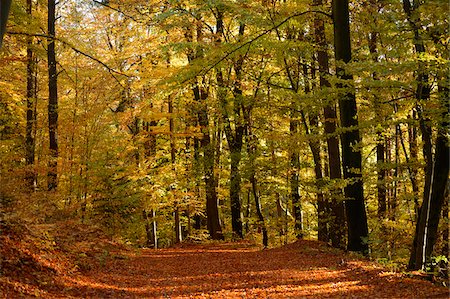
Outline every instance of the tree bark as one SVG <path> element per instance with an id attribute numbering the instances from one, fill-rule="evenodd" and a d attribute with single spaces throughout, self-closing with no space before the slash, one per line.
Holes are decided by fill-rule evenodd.
<path id="1" fill-rule="evenodd" d="M 261 207 L 260 196 L 259 197 L 258 186 L 256 177 L 255 162 L 256 156 L 257 137 L 253 134 L 251 112 L 252 108 L 250 107 L 244 110 L 244 115 L 246 126 L 246 134 L 247 152 L 249 156 L 249 169 L 250 171 L 249 178 L 252 188 L 252 192 L 255 202 L 255 206 L 259 224 L 261 228 L 263 240 L 263 244 L 264 248 L 268 248 L 268 233 Z"/>
<path id="2" fill-rule="evenodd" d="M 243 238 L 243 230 L 241 210 L 241 200 L 240 196 L 241 190 L 241 178 L 239 166 L 242 156 L 242 147 L 245 127 L 242 120 L 242 99 L 241 74 L 243 62 L 243 57 L 241 56 L 234 65 L 234 69 L 236 78 L 233 83 L 233 92 L 234 100 L 233 105 L 234 131 L 232 128 L 230 118 L 228 114 L 227 107 L 226 92 L 223 92 L 226 88 L 222 72 L 222 70 L 217 69 L 218 94 L 219 100 L 222 106 L 222 117 L 224 121 L 224 129 L 226 138 L 229 146 L 231 163 L 230 168 L 230 196 L 231 214 L 232 230 L 236 238 Z M 216 42 L 220 44 L 223 33 L 223 13 L 219 8 L 217 12 L 216 29 Z M 243 37 L 245 25 L 240 23 L 239 30 L 239 36 Z"/>
<path id="3" fill-rule="evenodd" d="M 58 123 L 58 105 L 57 82 L 56 54 L 54 37 L 55 37 L 56 7 L 56 0 L 48 0 L 48 34 L 50 37 L 47 44 L 48 72 L 48 85 L 49 91 L 48 114 L 49 144 L 49 152 L 50 152 L 48 164 L 48 172 L 47 176 L 48 182 L 48 190 L 51 191 L 57 189 L 58 141 L 57 137 Z"/>
<path id="4" fill-rule="evenodd" d="M 344 89 L 340 92 L 339 99 L 339 105 L 341 124 L 344 131 L 341 135 L 343 167 L 344 177 L 348 182 L 344 189 L 346 199 L 345 204 L 348 227 L 348 242 L 347 249 L 350 251 L 356 251 L 364 254 L 368 254 L 368 230 L 367 219 L 364 202 L 363 185 L 361 169 L 362 160 L 361 151 L 357 148 L 361 142 L 359 131 L 357 116 L 357 109 L 355 92 L 353 86 L 353 79 L 352 75 L 346 72 L 344 68 L 339 65 L 341 63 L 347 63 L 351 61 L 350 27 L 349 24 L 349 9 L 348 0 L 333 0 L 333 12 L 335 57 L 337 64 L 336 71 L 338 78 L 346 83 L 339 83 L 338 87 Z"/>
<path id="5" fill-rule="evenodd" d="M 206 91 L 197 84 L 193 88 L 195 99 L 199 105 L 198 116 L 198 122 L 201 128 L 201 131 L 203 135 L 200 141 L 200 146 L 203 151 L 203 165 L 206 196 L 206 203 L 207 225 L 208 231 L 212 239 L 217 240 L 224 239 L 219 218 L 218 203 L 214 170 L 214 147 L 211 141 L 209 131 L 209 125 L 206 100 L 208 96 Z"/>
<path id="6" fill-rule="evenodd" d="M 341 161 L 339 147 L 339 140 L 336 133 L 337 121 L 336 109 L 334 104 L 328 103 L 324 108 L 324 129 L 326 137 L 328 161 L 328 171 L 331 181 L 341 179 Z M 325 207 L 324 210 L 330 210 L 331 213 L 326 212 L 323 218 L 327 219 L 332 218 L 328 221 L 330 224 L 329 232 L 333 248 L 345 248 L 345 231 L 346 229 L 344 205 L 342 198 L 342 191 L 338 188 L 333 188 L 331 192 L 331 200 L 330 207 Z M 319 83 L 321 88 L 326 88 L 331 86 L 327 78 L 329 71 L 329 57 L 326 49 L 327 45 L 325 33 L 324 20 L 317 14 L 314 20 L 314 29 L 315 41 L 318 45 L 317 52 L 317 58 L 319 66 Z M 323 4 L 322 0 L 314 0 L 314 6 L 320 6 Z"/>
<path id="7" fill-rule="evenodd" d="M 299 188 L 299 173 L 300 165 L 299 144 L 295 141 L 297 137 L 299 121 L 298 120 L 299 116 L 298 112 L 298 106 L 292 103 L 289 129 L 292 141 L 294 141 L 291 147 L 290 160 L 290 194 L 292 203 L 293 215 L 295 223 L 294 224 L 294 228 L 295 234 L 298 239 L 303 239 L 302 215 Z"/>
<path id="8" fill-rule="evenodd" d="M 36 119 L 35 108 L 35 104 L 37 97 L 36 84 L 36 60 L 33 48 L 33 37 L 28 37 L 27 40 L 27 97 L 26 104 L 27 102 L 26 123 L 26 136 L 25 145 L 26 151 L 25 158 L 27 169 L 26 179 L 27 187 L 31 190 L 35 190 L 36 186 L 36 175 L 34 170 L 35 156 L 35 140 L 34 136 Z M 27 14 L 31 21 L 32 18 L 32 0 L 27 0 Z"/>
<path id="9" fill-rule="evenodd" d="M 175 164 L 176 160 L 176 153 L 174 133 L 174 124 L 173 103 L 172 98 L 169 94 L 168 101 L 169 124 L 170 140 L 170 152 L 172 168 L 172 172 L 176 173 Z M 181 224 L 180 217 L 180 210 L 179 205 L 177 200 L 175 200 L 174 205 L 174 217 L 175 239 L 175 243 L 179 243 L 182 242 Z"/>
<path id="10" fill-rule="evenodd" d="M 216 240 L 220 240 L 224 239 L 220 222 L 218 206 L 218 201 L 216 187 L 216 182 L 214 170 L 215 158 L 215 152 L 214 145 L 211 141 L 209 126 L 208 107 L 206 101 L 208 97 L 208 93 L 205 87 L 204 88 L 200 82 L 201 78 L 198 78 L 192 89 L 196 105 L 195 110 L 197 117 L 197 122 L 201 129 L 202 136 L 199 141 L 200 149 L 203 153 L 203 168 L 205 185 L 206 203 L 207 229 L 212 239 Z M 189 63 L 203 55 L 200 50 L 192 49 L 187 56 Z M 188 27 L 185 32 L 185 37 L 188 42 L 193 42 L 193 37 Z M 202 31 L 201 24 L 199 24 L 196 29 L 197 33 L 197 41 L 202 40 Z"/>
<path id="11" fill-rule="evenodd" d="M 12 0 L 2 0 L 0 6 L 1 4 L 0 11 L 1 14 L 0 19 L 0 47 L 1 49 L 4 33 L 5 35 L 6 29 L 6 25 Z"/>
<path id="12" fill-rule="evenodd" d="M 386 215 L 386 192 L 385 179 L 386 175 L 385 164 L 385 141 L 383 135 L 383 129 L 381 128 L 376 130 L 377 138 L 376 152 L 377 164 L 377 186 L 378 214 L 378 218 L 382 221 Z M 369 51 L 372 57 L 372 61 L 376 63 L 378 62 L 378 54 L 377 45 L 379 32 L 374 31 L 370 32 L 368 37 Z M 381 123 L 383 120 L 381 105 L 378 95 L 374 92 L 374 105 L 377 123 Z M 371 0 L 368 7 L 372 16 L 374 17 L 378 14 L 377 5 L 377 0 Z M 372 75 L 373 80 L 379 80 L 375 71 Z M 376 20 L 373 25 L 376 26 Z"/>
<path id="13" fill-rule="evenodd" d="M 436 241 L 437 228 L 444 199 L 445 187 L 448 183 L 449 163 L 449 152 L 448 141 L 446 136 L 448 129 L 448 110 L 443 115 L 444 121 L 439 123 L 438 132 L 435 147 L 435 154 L 433 160 L 432 145 L 432 128 L 429 119 L 424 116 L 423 108 L 418 102 L 416 109 L 418 114 L 423 143 L 423 154 L 425 162 L 425 183 L 423 195 L 423 201 L 421 206 L 419 212 L 411 254 L 408 266 L 409 269 L 425 269 L 431 258 L 433 247 Z M 415 0 L 411 6 L 410 0 L 403 0 L 403 8 L 411 28 L 414 34 L 414 47 L 417 54 L 425 53 L 425 46 L 419 31 L 420 27 L 419 25 L 420 19 L 417 10 L 419 7 L 419 2 Z M 431 87 L 428 81 L 429 75 L 426 71 L 424 63 L 419 62 L 417 79 L 416 99 L 419 101 L 428 101 L 430 98 Z M 443 74 L 438 86 L 441 102 L 441 107 L 449 108 L 449 79 L 448 74 Z"/>
<path id="14" fill-rule="evenodd" d="M 440 95 L 440 99 L 441 107 L 445 108 L 442 114 L 442 120 L 439 124 L 436 141 L 434 160 L 432 160 L 431 187 L 431 191 L 425 192 L 428 198 L 424 198 L 421 206 L 416 229 L 413 246 L 408 267 L 413 270 L 421 269 L 425 270 L 428 263 L 430 263 L 434 245 L 436 243 L 441 211 L 444 203 L 446 189 L 449 183 L 448 178 L 449 174 L 450 154 L 447 135 L 449 126 L 448 115 L 450 112 L 449 85 L 450 79 L 446 73 L 443 79 L 439 84 L 438 88 Z"/>

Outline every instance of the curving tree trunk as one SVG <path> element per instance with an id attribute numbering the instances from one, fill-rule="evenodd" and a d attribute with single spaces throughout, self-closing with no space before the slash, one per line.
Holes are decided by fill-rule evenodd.
<path id="1" fill-rule="evenodd" d="M 450 107 L 449 96 L 449 88 L 450 80 L 448 72 L 439 74 L 438 90 L 442 112 L 442 120 L 438 123 L 437 136 L 435 143 L 435 153 L 433 158 L 433 146 L 431 121 L 427 117 L 423 107 L 419 104 L 415 105 L 418 113 L 423 143 L 423 154 L 425 161 L 425 182 L 422 205 L 419 210 L 412 250 L 409 261 L 408 268 L 413 270 L 422 269 L 426 269 L 427 264 L 430 263 L 433 250 L 437 237 L 437 233 L 440 216 L 445 196 L 445 189 L 448 184 L 449 166 L 449 148 L 447 135 L 449 126 L 448 115 Z M 414 34 L 414 47 L 417 54 L 421 54 L 426 52 L 423 40 L 420 34 L 420 20 L 418 12 L 419 2 L 414 0 L 412 4 L 409 0 L 403 0 L 403 8 L 411 28 Z M 423 62 L 419 62 L 416 81 L 417 81 L 416 100 L 427 101 L 430 99 L 431 87 L 429 81 L 429 75 Z"/>

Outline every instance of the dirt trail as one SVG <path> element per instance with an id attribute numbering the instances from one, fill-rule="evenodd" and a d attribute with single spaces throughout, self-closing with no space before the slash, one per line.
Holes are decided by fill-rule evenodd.
<path id="1" fill-rule="evenodd" d="M 146 249 L 136 253 L 125 251 L 111 253 L 103 266 L 75 275 L 68 275 L 57 279 L 57 285 L 48 289 L 38 297 L 53 298 L 276 298 L 449 298 L 446 288 L 437 287 L 426 281 L 408 278 L 398 274 L 388 273 L 368 262 L 350 258 L 346 255 L 313 241 L 300 241 L 294 244 L 275 249 L 263 250 L 241 243 L 231 243 L 215 245 L 186 245 L 173 249 L 152 250 Z"/>

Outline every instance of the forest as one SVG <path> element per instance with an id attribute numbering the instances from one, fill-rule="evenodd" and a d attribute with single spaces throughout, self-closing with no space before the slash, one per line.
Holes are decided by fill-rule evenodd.
<path id="1" fill-rule="evenodd" d="M 310 246 L 368 259 L 394 271 L 415 271 L 420 276 L 448 279 L 449 236 L 449 152 L 450 73 L 449 2 L 445 0 L 254 0 L 18 0 L 1 2 L 0 95 L 0 234 L 9 240 L 22 234 L 40 234 L 49 240 L 61 233 L 46 227 L 65 227 L 66 237 L 77 230 L 99 229 L 92 237 L 113 239 L 116 245 L 148 250 L 149 254 L 177 247 L 181 255 L 185 246 L 226 246 L 256 246 L 274 255 L 282 248 Z"/>

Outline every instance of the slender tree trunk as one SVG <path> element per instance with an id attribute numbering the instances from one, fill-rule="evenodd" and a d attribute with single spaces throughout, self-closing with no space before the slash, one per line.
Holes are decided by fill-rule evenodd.
<path id="1" fill-rule="evenodd" d="M 316 177 L 317 197 L 318 223 L 318 240 L 328 242 L 330 238 L 329 227 L 329 219 L 323 218 L 330 214 L 330 207 L 323 191 L 324 185 L 322 159 L 322 147 L 321 140 L 315 140 L 313 139 L 308 142 L 313 156 L 315 177 Z M 311 126 L 311 130 L 307 128 L 306 118 L 303 115 L 303 120 L 307 134 L 311 131 L 311 134 L 318 135 L 321 133 L 316 130 L 320 127 L 320 115 L 316 112 L 311 112 L 309 115 L 309 122 Z M 314 63 L 311 72 L 311 90 L 315 90 L 316 74 L 315 67 L 316 60 L 312 59 Z M 305 83 L 305 93 L 310 93 L 309 85 Z M 307 75 L 307 67 L 306 64 L 303 66 L 305 78 Z"/>
<path id="2" fill-rule="evenodd" d="M 168 98 L 169 127 L 170 137 L 170 152 L 172 168 L 172 172 L 176 173 L 175 162 L 176 157 L 176 153 L 174 133 L 174 124 L 173 103 L 172 98 L 170 95 Z M 177 200 L 175 200 L 174 205 L 174 217 L 175 239 L 175 243 L 179 243 L 182 242 L 181 224 L 180 219 L 180 211 L 179 204 Z"/>
<path id="3" fill-rule="evenodd" d="M 293 215 L 295 223 L 294 228 L 295 234 L 298 239 L 303 239 L 302 215 L 299 188 L 299 176 L 300 164 L 299 145 L 297 141 L 298 135 L 299 116 L 298 111 L 298 107 L 293 102 L 291 109 L 291 116 L 289 129 L 290 129 L 291 140 L 293 140 L 293 143 L 291 147 L 290 160 L 290 194 L 292 203 Z"/>
<path id="4" fill-rule="evenodd" d="M 309 146 L 313 156 L 315 177 L 316 177 L 317 196 L 318 216 L 318 241 L 328 242 L 330 238 L 330 233 L 328 228 L 329 216 L 329 206 L 324 197 L 324 195 L 321 189 L 323 186 L 323 178 L 322 167 L 321 150 L 320 141 L 309 140 Z M 318 127 L 319 123 L 318 115 L 310 115 L 310 123 L 311 127 Z M 307 135 L 311 134 L 306 121 L 306 120 L 304 115 L 302 115 L 303 121 Z"/>
<path id="5" fill-rule="evenodd" d="M 57 82 L 56 56 L 55 47 L 55 39 L 54 41 L 55 33 L 56 11 L 56 0 L 48 0 L 48 34 L 50 37 L 48 40 L 47 56 L 48 60 L 48 83 L 49 91 L 48 114 L 49 144 L 50 155 L 48 165 L 48 190 L 51 191 L 57 189 L 57 176 L 58 142 L 57 138 L 58 120 L 58 105 Z"/>
<path id="6" fill-rule="evenodd" d="M 198 179 L 200 176 L 200 143 L 198 138 L 194 137 L 193 143 L 194 155 L 194 163 L 195 183 L 194 190 L 196 198 L 200 198 L 200 180 Z M 194 226 L 193 224 L 194 229 L 201 229 L 202 225 L 202 216 L 198 213 L 197 212 L 194 216 Z M 196 122 L 195 125 L 197 124 Z"/>
<path id="7" fill-rule="evenodd" d="M 377 162 L 377 189 L 378 211 L 378 218 L 382 221 L 386 215 L 386 193 L 385 178 L 386 174 L 385 163 L 385 150 L 384 146 L 385 142 L 383 135 L 383 129 L 381 128 L 376 130 L 377 138 L 376 152 Z M 372 57 L 372 61 L 376 63 L 378 62 L 378 54 L 377 45 L 379 32 L 374 31 L 370 32 L 368 37 L 369 47 L 369 51 Z M 374 104 L 377 123 L 383 122 L 382 108 L 379 98 L 375 91 L 374 96 Z M 369 3 L 369 7 L 371 14 L 375 19 L 378 14 L 377 5 L 377 0 L 371 0 Z M 379 80 L 377 75 L 375 72 L 371 75 L 374 80 Z M 376 28 L 376 19 L 373 24 Z"/>
<path id="8" fill-rule="evenodd" d="M 447 189 L 445 193 L 445 197 L 443 206 L 442 211 L 442 217 L 446 224 L 443 231 L 442 237 L 443 245 L 441 255 L 448 257 L 450 256 L 449 247 L 449 241 L 450 243 L 449 234 L 449 200 L 450 198 L 449 189 L 447 186 Z"/>
<path id="9" fill-rule="evenodd" d="M 250 228 L 249 221 L 251 214 L 251 190 L 247 188 L 245 193 L 246 195 L 246 205 L 244 217 L 245 220 L 243 225 L 244 235 L 249 233 Z"/>
<path id="10" fill-rule="evenodd" d="M 149 212 L 148 211 L 144 209 L 143 212 L 143 217 L 145 225 L 146 237 L 146 246 L 149 248 L 154 247 L 152 248 L 157 249 L 157 235 L 156 228 L 155 213 L 153 209 Z"/>
<path id="11" fill-rule="evenodd" d="M 450 99 L 449 86 L 450 80 L 448 74 L 444 74 L 443 80 L 439 82 L 438 88 L 440 96 L 441 107 L 445 108 L 442 114 L 442 120 L 439 124 L 436 142 L 434 160 L 432 160 L 431 186 L 431 190 L 427 192 L 428 198 L 424 198 L 420 210 L 412 252 L 410 257 L 409 266 L 410 269 L 425 269 L 427 264 L 431 261 L 434 246 L 436 242 L 441 211 L 444 203 L 446 189 L 449 183 L 448 179 L 449 173 L 450 158 L 449 142 L 447 136 L 449 124 L 448 117 L 448 113 L 450 113 Z"/>
<path id="12" fill-rule="evenodd" d="M 33 50 L 33 38 L 28 36 L 27 41 L 27 101 L 26 124 L 26 138 L 25 143 L 26 153 L 25 158 L 27 169 L 26 179 L 27 185 L 30 190 L 35 190 L 36 186 L 36 175 L 34 170 L 35 158 L 35 141 L 34 137 L 35 125 L 35 104 L 37 97 L 35 82 L 36 82 L 36 59 Z M 32 0 L 27 0 L 27 13 L 30 19 L 32 19 Z"/>
<path id="13" fill-rule="evenodd" d="M 422 106 L 418 102 L 416 109 L 418 114 L 423 144 L 423 154 L 425 162 L 425 183 L 423 195 L 423 201 L 421 206 L 419 212 L 411 254 L 408 267 L 410 269 L 425 269 L 430 260 L 434 244 L 436 240 L 437 228 L 444 199 L 444 193 L 448 178 L 449 166 L 449 152 L 448 141 L 446 136 L 448 129 L 447 115 L 443 116 L 444 121 L 439 124 L 436 142 L 434 160 L 432 150 L 432 131 L 430 120 L 425 116 Z M 417 54 L 425 53 L 425 46 L 420 34 L 420 19 L 417 10 L 419 7 L 419 2 L 415 0 L 411 6 L 410 0 L 403 0 L 403 8 L 407 16 L 410 26 L 414 33 L 414 46 Z M 417 79 L 416 100 L 427 101 L 430 99 L 431 88 L 428 81 L 429 77 L 423 62 L 419 62 Z M 449 107 L 448 96 L 449 98 L 449 79 L 448 74 L 444 74 L 442 79 L 439 83 L 439 89 L 442 107 Z"/>
<path id="14" fill-rule="evenodd" d="M 240 189 L 241 177 L 239 167 L 242 155 L 241 153 L 242 149 L 244 132 L 245 127 L 240 119 L 241 118 L 240 111 L 242 92 L 238 86 L 235 89 L 234 116 L 235 120 L 235 128 L 233 132 L 227 110 L 225 96 L 224 92 L 219 91 L 219 99 L 222 105 L 222 115 L 224 122 L 224 129 L 227 140 L 229 146 L 231 163 L 230 168 L 230 197 L 232 230 L 236 237 L 241 238 L 243 237 L 242 226 Z M 219 69 L 217 72 L 217 79 L 219 88 L 225 88 L 222 73 Z"/>
<path id="15" fill-rule="evenodd" d="M 335 105 L 330 103 L 324 107 L 324 129 L 326 137 L 328 160 L 328 173 L 331 180 L 337 180 L 341 179 L 341 161 L 339 147 L 339 140 L 336 133 L 337 121 L 337 117 Z M 331 203 L 329 208 L 325 206 L 325 210 L 331 210 L 331 216 L 327 211 L 323 217 L 327 219 L 331 218 L 329 230 L 332 246 L 336 248 L 345 248 L 345 233 L 346 229 L 344 204 L 342 198 L 342 190 L 338 188 L 333 187 L 331 191 Z M 327 78 L 329 71 L 329 57 L 327 51 L 327 43 L 325 33 L 324 20 L 318 15 L 316 15 L 314 21 L 315 40 L 318 45 L 317 56 L 319 67 L 320 88 L 327 88 L 331 86 Z M 320 6 L 323 4 L 322 0 L 314 0 L 314 6 Z"/>
<path id="16" fill-rule="evenodd" d="M 234 101 L 233 114 L 235 129 L 232 129 L 229 115 L 227 110 L 226 91 L 222 70 L 217 69 L 218 96 L 222 106 L 222 117 L 224 122 L 224 129 L 230 151 L 230 157 L 231 161 L 230 170 L 230 196 L 231 214 L 232 230 L 235 236 L 239 238 L 243 238 L 241 207 L 241 200 L 240 196 L 241 190 L 240 186 L 241 182 L 241 178 L 239 166 L 242 156 L 242 152 L 243 139 L 245 127 L 241 119 L 242 98 L 241 73 L 243 62 L 243 57 L 239 57 L 237 61 L 234 65 L 234 69 L 236 78 L 233 83 L 233 89 Z M 218 8 L 216 24 L 217 32 L 217 37 L 216 42 L 220 44 L 223 33 L 223 12 Z M 239 36 L 241 39 L 244 33 L 245 25 L 240 23 L 239 30 Z"/>
<path id="17" fill-rule="evenodd" d="M 220 222 L 218 204 L 216 185 L 216 181 L 214 169 L 215 161 L 215 149 L 210 137 L 209 126 L 208 107 L 206 101 L 208 97 L 208 92 L 202 85 L 201 78 L 198 78 L 192 89 L 194 95 L 194 99 L 196 103 L 196 111 L 198 124 L 201 129 L 202 137 L 200 140 L 200 147 L 203 152 L 203 168 L 205 185 L 206 201 L 206 207 L 207 225 L 208 231 L 212 239 L 217 240 L 224 239 Z M 192 50 L 187 54 L 189 63 L 203 55 L 200 50 Z M 197 33 L 197 39 L 199 42 L 202 38 L 202 32 L 201 23 L 196 27 Z M 190 29 L 186 29 L 185 36 L 187 41 L 192 43 L 193 39 Z"/>
<path id="18" fill-rule="evenodd" d="M 147 241 L 146 242 L 148 248 L 152 247 L 156 250 L 158 248 L 157 227 L 156 217 L 156 213 L 154 209 L 150 209 L 150 211 L 144 207 L 143 211 L 143 215 Z M 143 144 L 144 150 L 144 157 L 147 159 L 156 157 L 157 147 L 157 142 L 156 135 L 153 131 L 153 128 L 157 125 L 157 121 L 153 120 L 147 122 L 143 122 L 143 129 L 145 132 L 146 136 L 145 140 Z M 151 105 L 150 108 L 154 108 Z"/>
<path id="19" fill-rule="evenodd" d="M 255 205 L 256 211 L 258 218 L 259 225 L 262 231 L 263 243 L 264 248 L 268 248 L 268 233 L 261 207 L 260 196 L 259 197 L 258 186 L 256 177 L 255 162 L 256 157 L 257 137 L 253 134 L 251 112 L 252 108 L 249 108 L 244 111 L 244 115 L 246 126 L 246 136 L 247 150 L 249 157 L 249 168 L 250 172 L 249 176 L 249 180 L 251 184 L 253 197 L 255 201 Z"/>
<path id="20" fill-rule="evenodd" d="M 198 116 L 198 120 L 203 136 L 200 141 L 200 146 L 203 151 L 203 165 L 206 194 L 206 203 L 207 227 L 211 238 L 215 240 L 223 239 L 223 235 L 219 218 L 218 203 L 214 170 L 214 147 L 211 141 L 209 131 L 209 125 L 206 100 L 207 98 L 207 94 L 205 90 L 199 87 L 199 84 L 196 84 L 193 90 L 195 99 L 199 105 Z"/>
<path id="21" fill-rule="evenodd" d="M 408 140 L 410 151 L 409 149 L 410 155 L 410 161 L 414 164 L 418 162 L 418 155 L 417 132 L 417 127 L 411 124 L 408 124 L 409 128 L 408 133 Z M 418 170 L 415 166 L 411 166 L 411 171 L 410 175 L 414 198 L 414 219 L 417 223 L 419 212 L 419 187 L 417 181 Z M 416 119 L 416 114 L 414 110 L 412 113 L 412 119 Z"/>
<path id="22" fill-rule="evenodd" d="M 368 230 L 367 219 L 364 202 L 363 185 L 361 169 L 362 160 L 361 151 L 357 148 L 362 140 L 359 133 L 355 92 L 353 88 L 353 77 L 349 74 L 343 68 L 338 66 L 336 70 L 338 78 L 345 81 L 345 84 L 341 83 L 338 87 L 349 89 L 351 91 L 342 91 L 339 97 L 339 104 L 341 124 L 344 131 L 341 135 L 343 166 L 344 179 L 349 181 L 344 190 L 346 199 L 345 204 L 348 227 L 348 244 L 347 249 L 351 251 L 357 251 L 368 255 Z M 334 32 L 335 60 L 339 63 L 347 63 L 351 61 L 350 29 L 349 22 L 349 9 L 348 0 L 333 0 Z"/>

